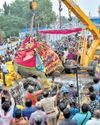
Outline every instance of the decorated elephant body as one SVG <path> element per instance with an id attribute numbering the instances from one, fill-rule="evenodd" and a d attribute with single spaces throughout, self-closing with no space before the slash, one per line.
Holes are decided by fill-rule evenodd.
<path id="1" fill-rule="evenodd" d="M 42 80 L 43 82 L 44 80 L 46 84 L 49 84 L 47 79 L 45 75 L 45 74 L 47 75 L 55 71 L 56 70 L 60 72 L 64 69 L 63 68 L 61 61 L 60 61 L 58 56 L 46 43 L 42 43 L 42 42 L 37 43 L 35 39 L 26 38 L 23 42 L 23 43 L 19 50 L 18 50 L 14 59 L 14 62 L 15 72 L 19 73 L 20 75 L 24 77 L 28 77 L 33 75 L 35 75 L 39 76 Z"/>

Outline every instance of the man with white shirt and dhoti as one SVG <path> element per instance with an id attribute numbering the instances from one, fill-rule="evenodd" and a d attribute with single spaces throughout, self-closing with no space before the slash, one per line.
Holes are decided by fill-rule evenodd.
<path id="1" fill-rule="evenodd" d="M 5 79 L 6 74 L 8 74 L 9 73 L 7 67 L 7 65 L 3 62 L 5 61 L 0 60 L 0 71 L 2 72 L 3 78 L 3 83 L 6 87 L 6 77 Z"/>

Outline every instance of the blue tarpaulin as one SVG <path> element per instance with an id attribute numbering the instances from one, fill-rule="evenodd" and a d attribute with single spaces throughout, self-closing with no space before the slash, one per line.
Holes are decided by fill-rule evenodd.
<path id="1" fill-rule="evenodd" d="M 100 18 L 98 17 L 93 17 L 95 18 L 91 18 L 91 21 L 96 24 L 100 24 Z"/>
<path id="2" fill-rule="evenodd" d="M 23 32 L 27 32 L 25 33 L 30 32 L 30 28 L 24 28 L 20 31 Z M 48 29 L 44 26 L 40 27 L 39 26 L 39 30 Z M 33 32 L 37 30 L 37 28 L 33 28 L 32 30 Z"/>

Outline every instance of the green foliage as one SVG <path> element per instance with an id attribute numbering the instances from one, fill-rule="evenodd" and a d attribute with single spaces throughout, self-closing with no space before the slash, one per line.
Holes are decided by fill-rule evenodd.
<path id="1" fill-rule="evenodd" d="M 30 23 L 29 20 L 31 20 L 31 16 L 30 11 L 31 13 L 29 6 L 29 0 L 16 0 L 11 4 L 10 9 L 10 14 L 13 15 L 14 15 L 21 18 L 26 18 L 24 19 L 28 22 L 26 23 Z"/>
<path id="2" fill-rule="evenodd" d="M 29 6 L 29 0 L 16 0 L 11 4 L 10 5 L 10 6 L 5 3 L 4 3 L 3 7 L 4 11 L 4 14 L 0 15 L 0 29 L 5 32 L 6 37 L 9 37 L 11 35 L 18 35 L 21 29 L 25 27 L 28 27 L 29 29 L 31 21 L 32 13 Z M 52 2 L 51 4 L 50 0 L 37 0 L 37 9 L 33 12 L 35 12 L 35 24 L 36 24 L 35 26 L 49 25 L 50 24 L 57 18 L 55 18 L 55 14 L 52 10 Z"/>
<path id="3" fill-rule="evenodd" d="M 10 16 L 6 16 L 2 15 L 4 16 L 0 16 L 0 29 L 2 29 L 5 33 L 6 37 L 9 37 L 11 35 L 17 35 L 18 36 L 19 31 L 20 33 L 21 28 L 25 27 L 26 23 L 25 24 L 25 19 L 15 16 L 9 15 Z"/>
<path id="4" fill-rule="evenodd" d="M 46 25 L 47 24 L 48 25 L 52 23 L 54 20 L 55 22 L 56 17 L 54 12 L 52 10 L 52 2 L 51 4 L 50 0 L 37 0 L 37 9 L 35 11 L 36 18 L 35 19 L 36 24 L 39 24 L 41 26 L 42 25 Z"/>
<path id="5" fill-rule="evenodd" d="M 5 2 L 3 6 L 4 10 L 4 15 L 8 15 L 10 10 L 10 6 L 6 4 L 8 3 Z"/>

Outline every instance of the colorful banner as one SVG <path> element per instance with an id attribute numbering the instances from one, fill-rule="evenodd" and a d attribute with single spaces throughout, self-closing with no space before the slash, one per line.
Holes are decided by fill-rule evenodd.
<path id="1" fill-rule="evenodd" d="M 39 54 L 36 52 L 35 51 L 36 61 L 36 69 L 39 71 L 43 71 L 44 73 L 45 69 L 41 59 Z"/>

